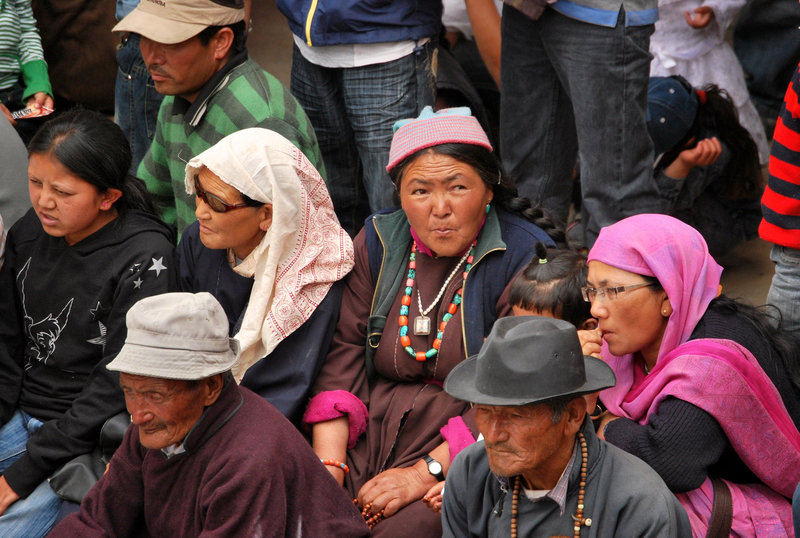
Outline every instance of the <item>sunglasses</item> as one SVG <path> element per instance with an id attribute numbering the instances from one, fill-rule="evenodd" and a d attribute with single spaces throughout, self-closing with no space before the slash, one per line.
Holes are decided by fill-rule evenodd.
<path id="1" fill-rule="evenodd" d="M 230 204 L 213 194 L 207 192 L 202 189 L 198 180 L 197 176 L 195 176 L 194 181 L 195 193 L 197 197 L 201 198 L 212 211 L 219 213 L 224 213 L 231 210 L 247 207 L 252 207 L 251 204 L 245 202 L 234 204 Z"/>

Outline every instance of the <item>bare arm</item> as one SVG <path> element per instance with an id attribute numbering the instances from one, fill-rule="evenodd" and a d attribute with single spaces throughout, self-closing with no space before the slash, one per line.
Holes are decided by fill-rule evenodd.
<path id="1" fill-rule="evenodd" d="M 336 419 L 317 423 L 312 426 L 312 445 L 315 452 L 320 459 L 327 459 L 345 463 L 347 447 L 349 436 L 349 426 L 348 417 L 344 416 Z M 325 466 L 341 486 L 344 481 L 345 472 L 340 468 L 330 465 Z"/>
<path id="2" fill-rule="evenodd" d="M 501 27 L 501 19 L 493 0 L 465 0 L 465 3 L 478 50 L 488 70 L 498 87 L 500 88 Z"/>

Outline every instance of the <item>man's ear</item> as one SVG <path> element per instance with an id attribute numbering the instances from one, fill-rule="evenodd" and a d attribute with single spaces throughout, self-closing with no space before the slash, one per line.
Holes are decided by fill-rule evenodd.
<path id="1" fill-rule="evenodd" d="M 228 27 L 223 27 L 215 34 L 211 42 L 212 48 L 213 46 L 214 59 L 219 60 L 225 59 L 230 54 L 234 39 L 234 33 L 232 29 Z"/>
<path id="2" fill-rule="evenodd" d="M 568 435 L 575 435 L 580 429 L 584 421 L 587 412 L 586 405 L 586 401 L 583 396 L 577 396 L 568 402 L 565 412 L 566 417 L 565 432 Z"/>
<path id="3" fill-rule="evenodd" d="M 219 396 L 224 385 L 225 373 L 217 374 L 201 381 L 204 392 L 203 396 L 204 400 L 204 407 L 207 407 L 213 404 Z"/>
<path id="4" fill-rule="evenodd" d="M 598 323 L 596 319 L 590 317 L 585 320 L 578 328 L 580 330 L 593 330 L 597 328 Z"/>

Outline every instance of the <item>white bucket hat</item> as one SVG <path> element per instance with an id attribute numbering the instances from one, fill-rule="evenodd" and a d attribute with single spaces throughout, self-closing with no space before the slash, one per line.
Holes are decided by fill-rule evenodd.
<path id="1" fill-rule="evenodd" d="M 199 380 L 230 370 L 237 358 L 239 350 L 238 342 L 228 336 L 228 319 L 220 303 L 208 292 L 194 293 L 168 293 L 149 297 L 141 300 L 131 307 L 126 316 L 127 332 L 125 343 L 115 359 L 107 365 L 108 370 L 149 377 L 184 380 Z"/>

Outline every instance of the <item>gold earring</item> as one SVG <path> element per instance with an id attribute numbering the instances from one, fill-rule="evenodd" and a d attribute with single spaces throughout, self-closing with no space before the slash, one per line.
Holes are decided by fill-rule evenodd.
<path id="1" fill-rule="evenodd" d="M 665 308 L 662 312 L 663 315 L 666 316 L 668 315 L 667 311 Z"/>

